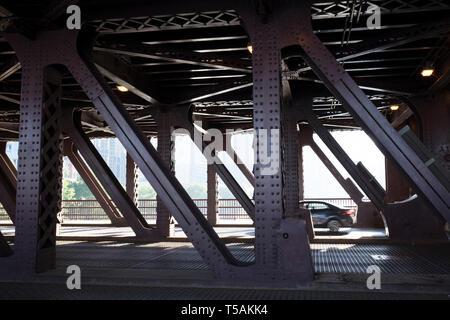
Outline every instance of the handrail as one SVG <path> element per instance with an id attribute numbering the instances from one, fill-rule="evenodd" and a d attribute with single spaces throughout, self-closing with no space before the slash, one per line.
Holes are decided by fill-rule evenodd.
<path id="1" fill-rule="evenodd" d="M 96 200 L 80 199 L 75 200 L 62 200 L 63 221 L 89 220 L 109 220 L 100 205 Z M 219 199 L 218 212 L 219 220 L 231 221 L 236 220 L 250 220 L 245 211 L 236 199 Z M 138 207 L 145 219 L 151 221 L 156 219 L 156 199 L 138 199 Z M 316 201 L 324 201 L 336 205 L 349 208 L 356 209 L 357 205 L 349 198 L 343 198 L 335 197 L 333 198 L 308 198 L 303 200 Z M 206 217 L 207 212 L 207 199 L 193 199 L 194 202 Z M 0 221 L 6 222 L 10 221 L 8 215 L 0 204 Z"/>

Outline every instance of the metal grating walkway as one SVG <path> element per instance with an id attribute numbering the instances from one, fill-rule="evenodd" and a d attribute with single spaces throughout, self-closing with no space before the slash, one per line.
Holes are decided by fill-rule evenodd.
<path id="1" fill-rule="evenodd" d="M 378 265 L 383 273 L 420 274 L 450 274 L 450 245 L 417 246 L 395 245 L 343 244 L 312 244 L 312 254 L 316 272 L 323 273 L 365 273 L 368 266 L 374 264 Z M 73 243 L 68 242 L 59 244 L 57 252 L 57 263 L 60 268 L 74 263 L 87 268 L 120 268 L 143 269 L 207 270 L 208 268 L 192 245 L 185 243 L 125 244 L 121 243 L 105 242 L 95 243 L 89 242 Z M 254 257 L 253 245 L 249 244 L 229 244 L 228 247 L 236 258 L 243 261 L 252 261 Z"/>
<path id="2" fill-rule="evenodd" d="M 269 300 L 326 300 L 337 299 L 341 300 L 382 299 L 386 300 L 413 299 L 447 299 L 446 294 L 424 294 L 411 292 L 402 294 L 381 292 L 349 292 L 298 290 L 241 289 L 215 288 L 155 287 L 95 286 L 89 285 L 83 286 L 81 291 L 71 291 L 58 284 L 22 284 L 18 283 L 10 284 L 4 284 L 0 283 L 0 299 L 32 299 L 38 297 L 42 299 L 81 299 L 85 300 L 106 299 L 113 299 L 147 300 L 151 299 L 160 300 L 168 299 L 173 300 L 252 300 L 256 301 Z"/>
<path id="3" fill-rule="evenodd" d="M 162 243 L 140 244 L 109 242 L 58 242 L 56 269 L 39 275 L 28 282 L 0 282 L 0 299 L 186 299 L 195 300 L 234 299 L 238 300 L 255 299 L 434 299 L 447 299 L 450 291 L 450 245 L 425 245 L 421 246 L 354 244 L 312 244 L 312 254 L 317 275 L 316 280 L 310 285 L 296 289 L 262 289 L 228 288 L 216 283 L 210 270 L 190 243 L 166 242 Z M 367 277 L 366 268 L 374 263 L 380 267 L 383 275 L 383 291 L 367 290 L 365 285 Z M 73 264 L 80 266 L 83 278 L 82 291 L 68 291 L 65 284 L 67 278 L 66 267 Z M 254 260 L 253 245 L 235 243 L 226 245 L 238 259 L 246 261 Z"/>

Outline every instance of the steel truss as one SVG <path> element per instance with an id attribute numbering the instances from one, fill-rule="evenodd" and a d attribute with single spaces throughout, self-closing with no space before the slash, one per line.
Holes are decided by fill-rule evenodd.
<path id="1" fill-rule="evenodd" d="M 299 149 L 303 146 L 309 146 L 329 171 L 350 197 L 358 206 L 357 217 L 357 222 L 356 226 L 360 227 L 377 228 L 384 227 L 383 218 L 380 214 L 379 210 L 376 209 L 371 202 L 367 202 L 363 201 L 363 195 L 350 178 L 345 179 L 313 139 L 313 131 L 311 127 L 307 125 L 301 125 L 299 132 L 299 142 L 300 140 Z"/>
<path id="2" fill-rule="evenodd" d="M 185 28 L 198 28 L 223 26 L 240 25 L 240 18 L 234 10 L 226 10 L 224 11 L 215 11 L 196 13 L 190 13 L 170 15 L 146 16 L 133 17 L 125 19 L 121 18 L 112 19 L 96 20 L 90 21 L 89 24 L 95 27 L 98 32 L 103 34 L 116 33 L 126 33 L 143 32 L 165 30 L 171 30 Z"/>
<path id="3" fill-rule="evenodd" d="M 337 142 L 334 138 L 314 114 L 312 110 L 312 97 L 308 91 L 307 93 L 294 95 L 298 112 L 297 121 L 301 122 L 307 121 L 321 139 L 371 201 L 370 203 L 360 201 L 358 205 L 358 226 L 365 227 L 373 227 L 382 225 L 382 221 L 387 226 L 390 238 L 403 241 L 421 241 L 425 239 L 445 239 L 444 225 L 438 218 L 433 215 L 428 214 L 424 201 L 420 198 L 414 198 L 404 202 L 391 204 L 385 202 L 386 192 L 377 181 L 364 166 L 361 162 L 356 165 Z M 300 87 L 293 86 L 299 93 Z"/>
<path id="4" fill-rule="evenodd" d="M 62 126 L 63 130 L 71 139 L 93 172 L 113 201 L 129 225 L 138 237 L 151 238 L 157 238 L 155 230 L 150 227 L 136 206 L 134 200 L 129 196 L 101 156 L 95 147 L 90 141 L 88 137 L 83 131 L 81 124 L 81 111 L 74 111 L 73 106 L 63 106 L 63 117 Z M 119 218 L 114 213 L 114 222 Z"/>
<path id="5" fill-rule="evenodd" d="M 61 78 L 59 72 L 49 64 L 42 64 L 38 62 L 39 58 L 26 49 L 29 47 L 25 44 L 18 56 L 21 61 L 23 78 L 29 80 L 22 83 L 21 110 L 21 119 L 19 141 L 19 159 L 17 181 L 16 220 L 14 255 L 6 260 L 2 265 L 2 275 L 12 271 L 18 274 L 30 275 L 36 272 L 42 272 L 55 267 L 56 239 L 58 219 L 61 209 L 62 171 L 62 138 L 60 128 L 61 113 L 60 109 L 61 87 Z"/>
<path id="6" fill-rule="evenodd" d="M 414 151 L 402 138 L 376 108 L 317 37 L 313 32 L 309 15 L 310 2 L 304 1 L 297 3 L 287 1 L 283 10 L 277 17 L 281 30 L 287 31 L 279 35 L 283 38 L 284 46 L 295 46 L 299 49 L 301 54 L 319 78 L 327 87 L 341 102 L 346 110 L 352 115 L 354 119 L 372 139 L 385 156 L 400 168 L 416 191 L 434 210 L 439 216 L 450 222 L 450 193 L 434 174 L 428 168 Z"/>
<path id="7" fill-rule="evenodd" d="M 67 156 L 88 187 L 91 192 L 102 208 L 110 220 L 112 226 L 128 226 L 125 219 L 123 218 L 111 199 L 108 196 L 95 176 L 80 155 L 78 150 L 69 138 L 64 141 L 64 155 Z"/>
<path id="8" fill-rule="evenodd" d="M 172 127 L 182 128 L 186 129 L 194 143 L 199 149 L 223 181 L 227 187 L 233 194 L 252 220 L 254 219 L 254 204 L 236 180 L 215 153 L 211 154 L 205 153 L 205 149 L 207 146 L 203 139 L 203 133 L 197 128 L 193 124 L 189 119 L 190 109 L 192 108 L 188 105 L 173 108 L 169 107 L 161 108 L 163 107 L 152 109 L 152 116 L 158 121 L 156 122 L 169 121 Z M 201 138 L 201 141 L 195 141 L 195 137 Z M 217 152 L 223 150 L 216 150 Z M 245 174 L 245 171 L 241 171 Z M 244 169 L 240 167 L 241 170 Z"/>
<path id="9" fill-rule="evenodd" d="M 79 32 L 51 31 L 40 34 L 36 41 L 30 41 L 20 35 L 11 35 L 7 38 L 17 52 L 25 74 L 28 64 L 32 65 L 36 73 L 31 79 L 43 80 L 38 73 L 45 65 L 60 64 L 65 65 L 77 80 L 93 103 L 156 191 L 201 255 L 212 268 L 218 276 L 228 277 L 239 275 L 232 271 L 239 266 L 246 265 L 234 258 L 179 183 L 159 156 L 157 152 L 135 124 L 95 67 L 88 55 L 78 53 L 77 42 Z M 19 201 L 18 206 L 18 222 L 16 234 L 17 252 L 13 257 L 19 256 L 24 261 L 23 265 L 31 267 L 35 264 L 36 254 L 31 255 L 26 252 L 31 249 L 26 246 L 25 239 L 32 237 L 37 230 L 32 225 L 28 227 L 28 233 L 21 230 L 29 223 L 21 217 L 27 215 L 21 209 Z M 86 136 L 82 135 L 78 121 L 74 123 L 70 115 L 66 118 L 65 130 L 71 130 L 71 137 L 83 155 L 83 148 L 89 150 L 94 154 L 92 146 Z M 27 102 L 29 98 L 27 92 L 29 84 L 28 78 L 23 78 L 23 103 Z M 39 205 L 38 201 L 32 200 L 27 214 L 36 212 Z M 27 179 L 21 180 L 24 170 L 19 171 L 18 197 L 19 200 L 21 183 L 30 183 Z M 98 157 L 89 157 L 84 154 L 86 161 L 99 161 Z M 29 146 L 30 137 L 21 135 L 28 140 L 22 142 L 22 146 Z M 112 174 L 101 175 L 96 173 L 98 178 L 103 177 L 111 180 Z M 47 256 L 47 265 L 54 264 L 54 258 Z M 39 149 L 33 148 L 37 153 L 35 159 L 40 160 Z M 31 122 L 37 114 L 28 113 Z M 31 126 L 27 127 L 22 126 L 22 131 L 30 130 Z M 123 188 L 119 185 L 128 200 L 132 203 Z M 23 105 L 22 112 L 28 112 L 27 106 Z M 50 54 L 47 50 L 50 46 L 54 49 Z M 36 177 L 36 184 L 43 180 Z M 37 132 L 35 136 L 40 139 L 41 134 Z M 106 188 L 108 184 L 103 181 L 102 185 Z M 43 91 L 38 88 L 32 93 Z M 33 59 L 39 57 L 39 64 Z M 55 209 L 49 206 L 46 211 Z M 36 106 L 37 110 L 41 108 L 41 104 Z M 109 181 L 110 185 L 114 185 L 113 181 Z M 95 167 L 91 162 L 90 168 Z M 28 268 L 31 272 L 35 268 Z M 101 164 L 96 166 L 101 169 Z M 121 210 L 124 215 L 126 210 Z"/>
<path id="10" fill-rule="evenodd" d="M 270 8 L 262 5 L 256 8 L 245 3 L 235 4 L 249 34 L 253 47 L 253 86 L 256 165 L 254 170 L 255 200 L 255 261 L 251 264 L 241 262 L 233 256 L 175 177 L 166 160 L 161 157 L 131 118 L 124 106 L 114 94 L 93 62 L 88 44 L 92 39 L 90 33 L 73 31 L 49 31 L 38 33 L 36 40 L 31 41 L 20 35 L 7 35 L 7 39 L 16 51 L 23 70 L 22 85 L 19 165 L 17 195 L 16 241 L 15 254 L 6 261 L 29 274 L 54 267 L 55 234 L 61 187 L 61 148 L 59 126 L 60 80 L 57 73 L 46 66 L 63 65 L 67 67 L 141 171 L 154 188 L 166 208 L 176 219 L 188 238 L 217 277 L 232 283 L 247 281 L 268 286 L 275 284 L 296 285 L 313 279 L 313 267 L 305 219 L 286 209 L 294 207 L 295 197 L 286 197 L 286 177 L 298 163 L 291 154 L 294 142 L 292 129 L 285 137 L 284 126 L 293 127 L 284 104 L 286 84 L 281 82 L 282 49 L 294 46 L 301 52 L 312 69 L 375 142 L 385 155 L 400 167 L 423 199 L 427 199 L 435 210 L 448 221 L 450 196 L 448 192 L 367 98 L 313 33 L 310 18 L 311 3 L 307 1 L 285 1 L 282 6 Z M 102 167 L 101 161 L 94 153 L 87 137 L 82 133 L 77 112 L 73 123 L 72 108 L 67 108 L 65 130 L 70 131 L 78 149 L 90 150 L 90 167 Z M 298 92 L 291 87 L 293 107 L 300 108 L 307 100 L 297 99 Z M 370 178 L 360 166 L 361 184 L 370 186 Z M 199 100 L 205 96 L 194 96 L 177 104 L 186 104 Z M 116 184 L 107 172 L 107 181 L 101 181 L 103 186 Z M 265 154 L 273 155 L 268 164 L 261 156 Z M 124 189 L 124 201 L 133 204 Z M 130 214 L 131 218 L 139 221 L 139 216 Z M 261 134 L 269 128 L 268 135 Z M 308 119 L 314 123 L 314 116 Z M 248 82 L 241 86 L 252 85 Z"/>
<path id="11" fill-rule="evenodd" d="M 166 30 L 229 26 L 242 24 L 240 17 L 236 10 L 220 10 L 200 12 L 194 12 L 194 4 L 189 13 L 175 14 L 169 14 L 150 16 L 142 15 L 143 9 L 136 6 L 135 15 L 130 15 L 130 18 L 117 18 L 95 19 L 87 22 L 92 26 L 101 34 L 113 34 L 143 32 Z M 352 15 L 357 16 L 361 10 L 363 15 L 370 5 L 377 5 L 383 14 L 420 12 L 427 11 L 434 11 L 450 9 L 450 5 L 444 0 L 436 0 L 424 2 L 415 2 L 400 0 L 373 0 L 366 3 L 362 2 L 357 2 L 352 8 L 352 1 L 341 0 L 339 1 L 313 1 L 311 8 L 310 18 L 314 20 L 334 18 L 345 18 Z"/>
<path id="12" fill-rule="evenodd" d="M 79 38 L 87 36 L 83 32 L 51 31 L 39 34 L 37 40 L 31 41 L 19 35 L 9 35 L 8 39 L 18 54 L 25 72 L 27 63 L 35 62 L 33 57 L 40 57 L 39 64 L 34 63 L 36 72 L 47 65 L 62 64 L 68 68 L 142 172 L 153 186 L 166 207 L 171 212 L 201 255 L 219 278 L 240 278 L 252 281 L 270 280 L 285 281 L 290 284 L 294 282 L 311 280 L 313 275 L 312 262 L 304 222 L 294 218 L 283 218 L 283 184 L 279 168 L 267 175 L 257 165 L 255 177 L 255 196 L 258 208 L 259 218 L 255 219 L 256 231 L 256 260 L 254 265 L 248 265 L 234 258 L 176 179 L 167 165 L 135 124 L 95 67 L 88 53 L 83 47 L 77 48 L 77 44 L 87 43 Z M 271 25 L 261 25 L 253 10 L 246 13 L 252 26 L 251 33 L 255 42 L 254 78 L 261 85 L 254 88 L 255 97 L 259 96 L 256 109 L 261 113 L 255 123 L 257 131 L 270 123 L 276 128 L 280 129 L 280 118 L 272 119 L 273 116 L 280 113 L 280 100 L 278 90 L 280 48 L 275 41 L 276 29 Z M 82 134 L 77 111 L 72 119 L 72 108 L 65 108 L 65 117 L 64 129 L 70 133 L 72 139 L 83 155 L 82 148 L 91 149 L 88 139 Z M 276 155 L 274 161 L 276 166 L 282 166 L 280 136 L 272 135 L 270 144 Z M 274 114 L 265 113 L 263 106 L 267 101 L 261 96 L 270 87 L 275 96 L 269 100 L 273 103 L 272 109 Z M 25 235 L 18 232 L 16 238 L 17 244 L 21 242 Z M 35 256 L 22 254 L 32 265 Z M 29 101 L 27 91 L 23 90 L 22 101 Z M 25 223 L 19 218 L 18 231 Z M 271 41 L 266 43 L 266 34 L 268 30 Z M 24 89 L 28 84 L 28 78 L 23 78 Z M 261 148 L 264 142 L 260 139 L 257 144 Z M 54 263 L 54 259 L 49 258 L 46 263 Z M 50 54 L 46 49 L 50 47 L 54 49 Z M 87 163 L 91 157 L 84 154 Z M 268 205 L 263 202 L 272 199 Z M 106 188 L 107 184 L 104 180 L 102 184 Z M 263 195 L 267 191 L 269 198 Z M 90 162 L 91 168 L 96 167 Z"/>

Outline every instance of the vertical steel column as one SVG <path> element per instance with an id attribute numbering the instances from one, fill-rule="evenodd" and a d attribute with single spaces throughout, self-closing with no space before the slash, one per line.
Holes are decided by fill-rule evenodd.
<path id="1" fill-rule="evenodd" d="M 43 66 L 39 62 L 39 57 L 34 56 L 34 51 L 21 52 L 22 80 L 20 120 L 17 196 L 17 205 L 15 243 L 15 249 L 16 267 L 25 274 L 44 271 L 55 267 L 57 215 L 61 209 L 62 171 L 62 149 L 59 120 L 60 116 L 61 79 L 59 73 L 48 66 L 43 73 Z"/>
<path id="2" fill-rule="evenodd" d="M 277 40 L 281 31 L 275 25 L 266 21 L 278 19 L 273 16 L 258 16 L 255 8 L 239 11 L 250 36 L 253 48 L 252 62 L 253 66 L 253 89 L 254 111 L 255 149 L 255 190 L 254 194 L 255 202 L 255 249 L 256 263 L 262 276 L 269 279 L 290 279 L 294 281 L 311 281 L 313 276 L 313 268 L 307 232 L 305 222 L 298 218 L 286 217 L 283 194 L 284 190 L 281 136 L 283 134 L 281 124 L 282 119 L 281 111 L 280 46 Z"/>
<path id="3" fill-rule="evenodd" d="M 134 202 L 137 207 L 138 205 L 138 196 L 137 191 L 138 185 L 137 187 L 138 174 L 137 167 L 135 163 L 129 154 L 127 152 L 126 161 L 126 190 L 129 196 Z"/>
<path id="4" fill-rule="evenodd" d="M 210 224 L 214 227 L 217 223 L 218 217 L 218 201 L 219 203 L 218 194 L 218 177 L 216 172 L 213 166 L 209 164 L 207 167 L 207 218 Z"/>
<path id="5" fill-rule="evenodd" d="M 6 154 L 6 142 L 0 142 L 0 186 L 2 187 L 2 191 L 0 193 L 0 201 L 8 215 L 13 223 L 15 222 L 16 208 L 16 199 L 17 177 L 17 172 L 14 166 L 9 158 Z"/>
<path id="6" fill-rule="evenodd" d="M 172 140 L 172 131 L 173 131 L 170 114 L 159 112 L 157 122 L 158 127 L 157 138 L 157 149 L 162 159 L 168 166 L 171 173 L 175 176 L 175 163 L 173 158 L 175 150 L 174 151 L 175 144 Z M 174 224 L 172 220 L 172 215 L 165 205 L 161 198 L 157 195 L 157 213 L 156 224 L 159 234 L 164 237 L 172 236 L 174 232 Z"/>
<path id="7" fill-rule="evenodd" d="M 299 217 L 305 221 L 308 235 L 311 241 L 314 237 L 314 232 L 311 214 L 309 210 L 299 207 L 299 179 L 298 156 L 298 149 L 297 140 L 298 136 L 297 131 L 297 120 L 295 116 L 296 112 L 293 108 L 291 95 L 288 81 L 284 80 L 281 82 L 282 86 L 281 121 L 282 133 L 281 137 L 282 143 L 282 154 L 283 182 L 284 186 L 283 191 L 285 217 Z"/>

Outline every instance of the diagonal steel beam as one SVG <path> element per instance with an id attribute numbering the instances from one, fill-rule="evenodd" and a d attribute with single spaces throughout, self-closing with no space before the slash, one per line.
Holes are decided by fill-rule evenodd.
<path id="1" fill-rule="evenodd" d="M 3 81 L 16 72 L 21 68 L 20 64 L 16 57 L 15 56 L 10 58 L 5 62 L 4 62 L 0 68 L 0 82 Z"/>
<path id="2" fill-rule="evenodd" d="M 236 151 L 234 149 L 231 144 L 231 135 L 229 134 L 225 134 L 224 137 L 224 141 L 223 145 L 226 152 L 233 161 L 237 166 L 248 181 L 252 186 L 254 186 L 255 180 L 253 173 L 245 164 L 240 158 Z"/>
<path id="3" fill-rule="evenodd" d="M 170 112 L 172 115 L 172 125 L 180 127 L 185 129 L 189 132 L 190 136 L 194 143 L 196 145 L 219 176 L 244 209 L 251 219 L 254 220 L 254 205 L 251 199 L 250 199 L 237 181 L 218 157 L 217 154 L 213 155 L 207 154 L 204 151 L 207 145 L 201 138 L 201 145 L 198 140 L 197 142 L 195 137 L 202 137 L 203 133 L 188 120 L 189 106 L 183 106 L 170 110 L 166 110 L 165 113 L 158 110 L 153 110 L 152 115 L 158 122 L 158 118 L 162 116 L 167 116 Z"/>
<path id="4" fill-rule="evenodd" d="M 165 98 L 158 96 L 159 89 L 157 86 L 150 84 L 150 79 L 143 75 L 136 69 L 121 60 L 113 55 L 102 52 L 94 52 L 93 57 L 97 67 L 102 74 L 117 84 L 126 86 L 131 92 L 154 105 L 165 105 Z M 175 102 L 175 105 L 185 104 L 216 96 L 231 92 L 234 92 L 252 86 L 250 77 L 245 77 L 241 79 L 226 81 L 219 85 L 207 89 L 195 90 L 190 91 L 185 99 Z"/>
<path id="5" fill-rule="evenodd" d="M 296 106 L 298 114 L 297 121 L 307 121 L 320 138 L 339 161 L 349 174 L 356 182 L 379 210 L 382 210 L 384 206 L 385 191 L 384 190 L 373 177 L 368 181 L 364 172 L 366 172 L 362 163 L 355 165 L 353 161 L 324 126 L 313 113 L 312 108 L 312 95 L 305 94 L 299 95 L 300 88 L 293 87 L 293 91 L 294 105 Z"/>
<path id="6" fill-rule="evenodd" d="M 450 31 L 450 22 L 447 17 L 438 20 L 406 28 L 386 31 L 369 39 L 356 43 L 345 46 L 343 50 L 336 54 L 337 61 L 343 61 L 368 54 L 374 52 L 383 50 L 413 42 L 422 39 L 434 36 L 437 36 L 445 34 Z"/>
<path id="7" fill-rule="evenodd" d="M 82 158 L 70 138 L 64 141 L 64 153 L 69 159 L 88 187 L 102 208 L 103 210 L 110 220 L 113 226 L 128 226 L 125 219 L 121 215 L 114 204 L 108 196 L 100 184 Z"/>
<path id="8" fill-rule="evenodd" d="M 247 62 L 241 59 L 206 53 L 199 53 L 163 45 L 155 46 L 154 45 L 150 46 L 142 44 L 136 44 L 131 42 L 129 43 L 123 43 L 114 47 L 110 44 L 96 45 L 93 50 L 137 57 L 141 57 L 178 63 L 200 66 L 217 69 L 235 71 L 251 74 L 252 72 Z"/>
<path id="9" fill-rule="evenodd" d="M 252 219 L 254 216 L 254 205 L 250 198 L 246 194 L 236 180 L 221 161 L 217 157 L 214 161 L 213 166 L 221 178 Z M 139 74 L 134 74 L 134 76 L 127 75 L 126 73 L 121 72 L 122 68 L 113 68 L 119 64 L 116 63 L 107 64 L 111 71 L 105 70 L 99 70 L 104 74 L 108 73 L 107 77 L 114 78 L 121 83 L 123 78 L 127 79 L 127 83 L 130 87 L 138 91 L 140 96 L 146 95 L 147 96 L 154 95 L 145 93 L 137 88 L 143 86 L 134 83 L 139 81 Z M 252 84 L 246 83 L 237 86 L 232 82 L 221 85 L 219 88 L 215 87 L 207 91 L 195 92 L 190 96 L 194 97 L 186 100 L 194 100 L 239 89 L 250 86 Z M 182 125 L 192 133 L 191 138 L 196 134 L 202 135 L 188 120 L 188 116 L 186 112 L 182 117 L 178 117 L 178 119 L 183 118 Z M 163 117 L 168 116 L 154 108 L 153 111 L 153 118 Z M 202 149 L 207 145 L 203 143 Z M 140 121 L 146 117 L 141 117 Z M 233 88 L 229 86 L 233 84 Z M 200 97 L 196 96 L 200 93 Z M 243 170 L 244 175 L 247 174 Z M 163 108 L 169 108 L 167 106 Z"/>
<path id="10" fill-rule="evenodd" d="M 233 266 L 248 265 L 236 259 L 230 252 L 207 221 L 201 212 L 166 165 L 159 156 L 147 137 L 142 133 L 119 100 L 113 93 L 110 88 L 96 68 L 89 53 L 89 45 L 92 41 L 92 35 L 81 33 L 78 40 L 78 33 L 62 32 L 49 32 L 42 35 L 41 42 L 58 45 L 62 43 L 61 49 L 68 48 L 64 54 L 70 55 L 64 62 L 98 110 L 114 132 L 125 148 L 177 221 L 200 254 L 211 267 L 217 276 L 229 276 L 233 271 Z M 82 44 L 87 47 L 79 46 L 80 55 L 77 54 L 75 43 Z"/>
<path id="11" fill-rule="evenodd" d="M 182 100 L 176 102 L 175 105 L 179 105 L 186 104 L 202 100 L 207 99 L 211 97 L 221 95 L 226 93 L 233 92 L 243 89 L 248 88 L 253 86 L 253 83 L 249 77 L 244 77 L 237 81 L 235 80 L 228 81 L 216 86 L 211 86 L 211 88 L 190 91 L 186 98 Z"/>
<path id="12" fill-rule="evenodd" d="M 157 105 L 161 104 L 158 98 L 157 98 L 152 95 L 147 94 L 147 92 L 158 92 L 158 89 L 152 85 L 148 78 L 144 76 L 137 70 L 113 55 L 102 52 L 94 52 L 93 57 L 98 69 L 103 75 L 119 85 L 127 87 L 129 91 L 152 104 Z"/>
<path id="13" fill-rule="evenodd" d="M 385 156 L 399 167 L 417 193 L 427 201 L 429 206 L 434 209 L 438 215 L 450 222 L 450 193 L 434 174 L 430 170 L 427 166 L 382 115 L 328 50 L 321 42 L 313 32 L 309 13 L 311 4 L 307 1 L 292 3 L 284 8 L 283 12 L 279 17 L 279 30 L 290 30 L 282 35 L 284 46 L 298 46 L 307 62 L 316 74 L 352 115 L 354 119 L 372 139 Z"/>
<path id="14" fill-rule="evenodd" d="M 327 168 L 329 171 L 356 204 L 360 204 L 362 201 L 363 195 L 350 179 L 345 179 L 325 154 L 316 143 L 313 138 L 313 132 L 311 126 L 301 125 L 299 132 L 299 138 L 301 142 L 301 145 L 306 145 L 310 146 L 313 151 Z"/>
<path id="15" fill-rule="evenodd" d="M 450 23 L 447 18 L 440 20 L 414 26 L 397 30 L 387 31 L 380 34 L 369 39 L 364 40 L 357 43 L 350 44 L 346 46 L 341 50 L 335 53 L 336 60 L 341 62 L 365 55 L 399 46 L 419 40 L 429 37 L 441 35 L 450 31 Z M 299 74 L 306 71 L 311 70 L 311 66 L 307 66 L 295 71 Z"/>
<path id="16" fill-rule="evenodd" d="M 138 237 L 157 238 L 157 235 L 154 229 L 150 227 L 122 186 L 103 159 L 82 129 L 81 124 L 81 112 L 73 110 L 72 106 L 63 106 L 63 120 L 61 123 L 63 130 L 71 139 L 97 178 L 100 182 L 132 229 Z"/>

